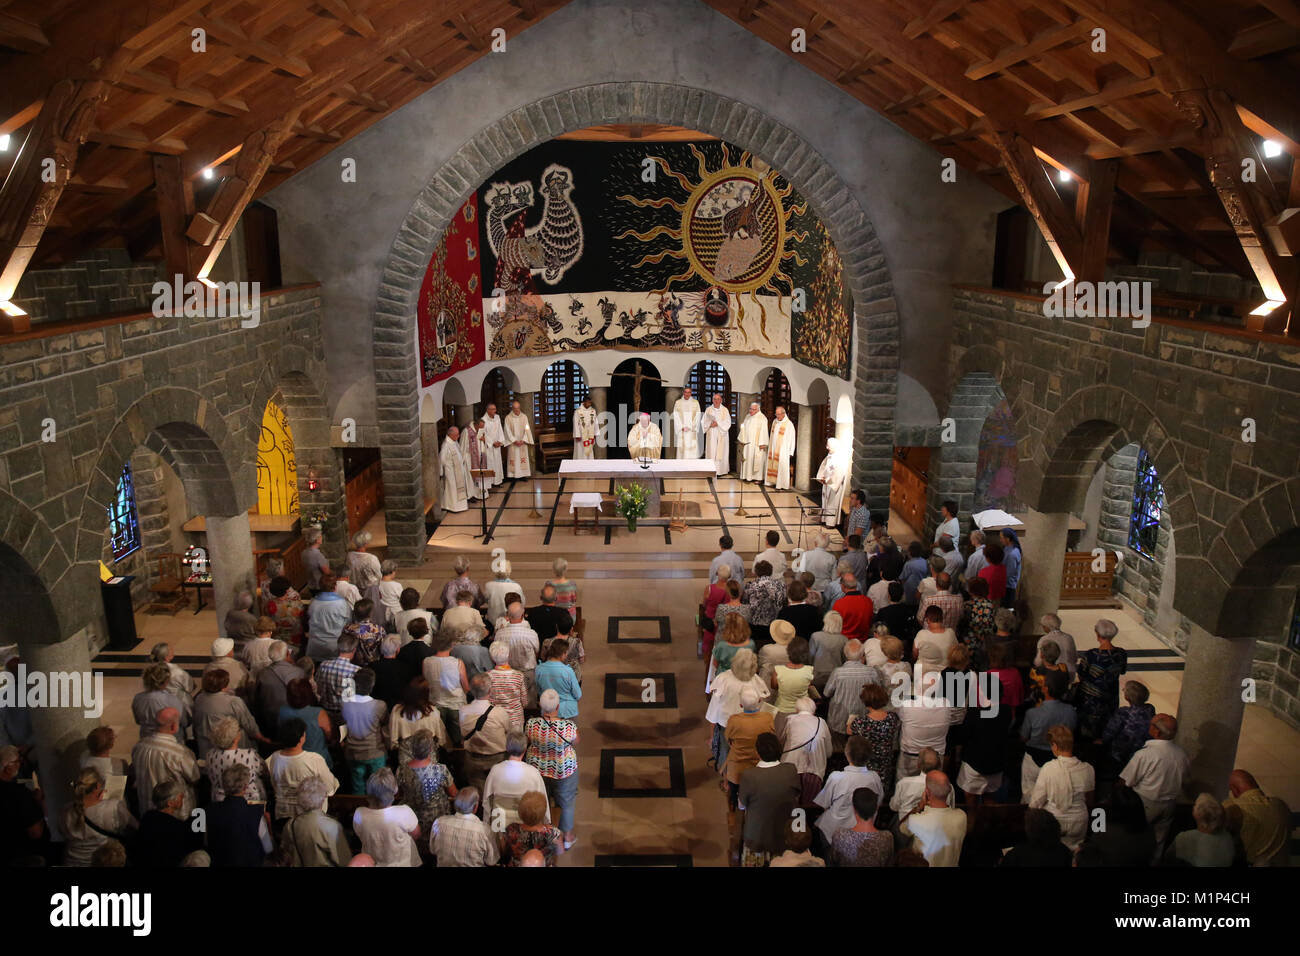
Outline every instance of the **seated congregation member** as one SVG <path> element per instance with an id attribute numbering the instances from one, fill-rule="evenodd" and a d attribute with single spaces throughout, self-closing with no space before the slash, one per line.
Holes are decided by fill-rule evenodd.
<path id="1" fill-rule="evenodd" d="M 1289 861 L 1290 809 L 1279 797 L 1266 795 L 1252 774 L 1242 769 L 1235 769 L 1229 777 L 1229 797 L 1223 801 L 1226 827 L 1241 841 L 1247 861 L 1252 866 L 1285 866 Z"/>
<path id="2" fill-rule="evenodd" d="M 367 806 L 357 808 L 353 816 L 353 829 L 361 841 L 362 852 L 372 857 L 376 867 L 419 867 L 421 862 L 418 847 L 421 832 L 419 820 L 410 806 L 394 803 L 399 788 L 395 775 L 385 766 L 370 776 L 366 784 Z"/>
<path id="3" fill-rule="evenodd" d="M 786 824 L 785 839 L 785 852 L 772 858 L 769 863 L 769 867 L 825 867 L 825 861 L 813 854 L 811 849 L 813 840 L 811 829 L 792 819 Z"/>
<path id="4" fill-rule="evenodd" d="M 578 702 L 582 695 L 582 689 L 574 672 L 564 661 L 568 653 L 568 642 L 562 638 L 556 638 L 548 645 L 545 662 L 539 664 L 536 671 L 536 678 L 539 695 L 553 689 L 559 697 L 559 716 L 566 719 L 576 719 L 579 713 Z"/>
<path id="5" fill-rule="evenodd" d="M 526 620 L 542 642 L 558 636 L 563 626 L 565 634 L 572 629 L 573 620 L 571 612 L 557 606 L 557 593 L 554 586 L 548 584 L 543 587 L 539 595 L 539 604 L 526 610 Z"/>
<path id="6" fill-rule="evenodd" d="M 829 727 L 825 720 L 815 714 L 816 705 L 810 697 L 804 696 L 796 701 L 796 711 L 787 718 L 781 734 L 783 748 L 781 759 L 794 765 L 800 774 L 810 774 L 816 777 L 819 783 L 825 777 L 827 761 L 832 751 L 832 742 Z"/>
<path id="7" fill-rule="evenodd" d="M 355 676 L 355 694 L 342 702 L 342 717 L 347 730 L 343 748 L 351 774 L 351 793 L 366 794 L 365 784 L 370 775 L 384 766 L 386 753 L 385 736 L 385 719 L 388 714 L 387 705 L 382 701 L 374 699 L 370 694 L 374 684 L 374 671 L 362 668 Z"/>
<path id="8" fill-rule="evenodd" d="M 750 608 L 749 620 L 751 632 L 756 644 L 762 645 L 770 642 L 769 627 L 786 604 L 786 585 L 769 561 L 759 560 L 754 565 L 755 578 L 743 585 L 742 599 Z"/>
<path id="9" fill-rule="evenodd" d="M 408 630 L 409 623 L 418 618 L 423 619 L 431 631 L 435 628 L 436 622 L 432 612 L 420 606 L 420 593 L 414 588 L 408 587 L 403 589 L 398 599 L 399 609 L 393 616 L 389 633 L 397 636 L 400 644 L 405 644 L 411 639 Z M 465 606 L 469 608 L 466 623 L 481 623 L 481 615 L 472 608 L 473 592 L 466 590 Z M 460 616 L 454 616 L 455 620 L 460 621 Z M 458 598 L 456 606 L 461 606 Z M 446 611 L 443 620 L 446 624 Z"/>
<path id="10" fill-rule="evenodd" d="M 299 813 L 286 822 L 281 833 L 280 845 L 292 866 L 305 867 L 347 867 L 353 856 L 343 825 L 325 812 L 327 798 L 332 791 L 327 781 L 314 775 L 303 780 L 297 786 L 296 797 Z"/>
<path id="11" fill-rule="evenodd" d="M 797 771 L 792 764 L 780 762 L 782 744 L 774 733 L 761 733 L 755 742 L 758 762 L 740 776 L 737 792 L 737 807 L 745 812 L 742 827 L 741 865 L 751 867 L 766 866 L 770 858 L 783 852 L 785 828 L 800 799 L 801 789 Z"/>
<path id="12" fill-rule="evenodd" d="M 423 677 L 417 677 L 409 681 L 403 691 L 400 703 L 389 713 L 388 734 L 388 748 L 395 750 L 398 764 L 403 764 L 411 759 L 410 741 L 421 731 L 428 731 L 438 745 L 448 746 L 449 740 L 441 714 L 432 701 L 428 681 Z"/>
<path id="13" fill-rule="evenodd" d="M 770 687 L 757 675 L 757 657 L 752 650 L 742 647 L 731 659 L 729 668 L 716 674 L 710 687 L 711 695 L 705 718 L 713 725 L 711 741 L 711 753 L 715 767 L 722 768 L 726 760 L 727 748 L 724 732 L 729 719 L 742 710 L 740 702 L 741 695 L 746 688 L 752 689 L 761 701 L 771 695 Z"/>
<path id="14" fill-rule="evenodd" d="M 1222 805 L 1212 794 L 1202 793 L 1196 798 L 1193 808 L 1194 829 L 1184 831 L 1175 836 L 1166 858 L 1180 864 L 1195 867 L 1228 867 L 1233 865 L 1238 855 L 1239 848 L 1231 833 L 1224 827 L 1224 811 Z"/>
<path id="15" fill-rule="evenodd" d="M 786 569 L 787 563 L 784 553 L 779 549 L 780 535 L 776 530 L 769 530 L 764 537 L 768 548 L 757 554 L 752 567 L 756 577 L 762 576 L 758 568 L 760 562 L 767 562 L 771 569 L 770 573 L 780 578 Z"/>
<path id="16" fill-rule="evenodd" d="M 522 731 L 524 724 L 524 711 L 527 706 L 528 690 L 525 675 L 510 666 L 510 645 L 504 641 L 494 641 L 488 649 L 495 666 L 488 672 L 491 683 L 490 700 L 495 704 L 504 708 L 509 716 L 512 729 Z"/>
<path id="17" fill-rule="evenodd" d="M 864 640 L 870 636 L 870 629 L 874 610 L 870 600 L 860 592 L 857 578 L 851 573 L 841 575 L 840 581 L 843 594 L 833 605 L 833 610 L 841 615 L 843 632 L 848 639 Z"/>
<path id="18" fill-rule="evenodd" d="M 229 638 L 219 638 L 213 641 L 211 649 L 212 659 L 204 666 L 204 674 L 214 669 L 224 669 L 230 674 L 230 686 L 234 693 L 243 695 L 249 682 L 249 676 L 247 668 L 238 660 L 234 658 L 235 648 L 234 641 Z"/>
<path id="19" fill-rule="evenodd" d="M 172 678 L 169 664 L 158 662 L 145 667 L 141 677 L 144 690 L 132 697 L 131 708 L 133 717 L 138 726 L 141 738 L 153 734 L 157 728 L 157 714 L 166 709 L 175 709 L 179 715 L 178 738 L 183 739 L 183 730 L 192 723 L 192 702 L 189 695 L 179 695 L 169 689 Z"/>
<path id="20" fill-rule="evenodd" d="M 302 722 L 306 733 L 305 750 L 317 754 L 328 770 L 334 767 L 329 745 L 335 739 L 338 726 L 318 703 L 310 680 L 303 676 L 290 681 L 286 691 L 286 702 L 278 714 L 276 741 L 282 740 L 278 727 L 288 720 L 296 719 Z"/>
<path id="21" fill-rule="evenodd" d="M 239 722 L 234 717 L 224 717 L 216 722 L 211 729 L 209 736 L 212 745 L 205 760 L 205 767 L 211 787 L 211 800 L 216 801 L 224 799 L 223 774 L 232 767 L 241 766 L 249 770 L 250 778 L 246 787 L 246 796 L 249 801 L 266 803 L 268 791 L 264 781 L 267 770 L 256 749 L 249 747 L 243 738 Z"/>
<path id="22" fill-rule="evenodd" d="M 568 844 L 559 828 L 549 824 L 549 808 L 545 796 L 530 791 L 520 798 L 518 806 L 518 820 L 508 824 L 502 834 L 501 845 L 502 856 L 507 866 L 521 866 L 526 855 L 531 852 L 540 852 L 545 856 L 545 866 L 554 866 L 556 857 L 563 854 Z"/>
<path id="23" fill-rule="evenodd" d="M 194 786 L 200 778 L 200 769 L 191 751 L 176 738 L 179 727 L 179 713 L 173 708 L 165 708 L 155 716 L 156 731 L 141 738 L 132 751 L 131 763 L 136 782 L 139 808 L 152 807 L 155 788 L 165 783 L 175 784 L 182 798 L 182 815 L 187 818 L 196 805 Z"/>
<path id="24" fill-rule="evenodd" d="M 202 849 L 203 833 L 195 830 L 191 816 L 193 809 L 193 793 L 188 784 L 178 779 L 167 779 L 156 784 L 150 791 L 149 800 L 140 804 L 151 808 L 142 815 L 136 839 L 132 863 L 149 868 L 177 868 L 185 856 L 195 850 Z"/>
<path id="25" fill-rule="evenodd" d="M 382 625 L 375 623 L 372 619 L 375 603 L 370 597 L 360 599 L 353 608 L 352 620 L 344 629 L 343 633 L 352 636 L 356 641 L 356 650 L 352 659 L 354 664 L 363 667 L 378 659 L 380 652 L 380 644 L 387 632 Z"/>
<path id="26" fill-rule="evenodd" d="M 1125 787 L 1117 787 L 1112 790 L 1109 803 L 1104 805 L 1107 824 L 1103 830 L 1088 829 L 1085 847 L 1092 854 L 1098 865 L 1112 867 L 1146 867 L 1151 865 L 1156 847 L 1154 829 L 1148 824 L 1142 800 L 1134 791 Z"/>
<path id="27" fill-rule="evenodd" d="M 519 819 L 518 808 L 521 797 L 528 792 L 540 793 L 547 804 L 546 819 L 550 819 L 546 783 L 538 768 L 524 760 L 530 741 L 523 731 L 512 731 L 506 737 L 506 759 L 492 767 L 486 778 L 483 796 L 483 809 L 484 819 L 498 834 L 506 825 Z"/>
<path id="28" fill-rule="evenodd" d="M 1021 802 L 1027 803 L 1033 791 L 1041 767 L 1053 758 L 1048 732 L 1053 726 L 1062 725 L 1073 732 L 1078 727 L 1078 720 L 1073 706 L 1058 699 L 1066 692 L 1066 676 L 1060 672 L 1047 674 L 1045 682 L 1045 699 L 1041 705 L 1027 711 L 1021 724 L 1020 735 L 1026 748 L 1021 767 Z"/>
<path id="29" fill-rule="evenodd" d="M 460 710 L 462 739 L 465 750 L 464 770 L 470 786 L 481 793 L 491 768 L 506 758 L 506 738 L 511 729 L 511 720 L 506 708 L 491 701 L 492 679 L 490 673 L 480 673 L 471 678 L 471 688 L 474 699 Z"/>
<path id="30" fill-rule="evenodd" d="M 439 632 L 433 639 L 434 654 L 423 660 L 423 675 L 429 686 L 431 700 L 440 712 L 446 732 L 448 746 L 457 748 L 461 745 L 459 711 L 466 702 L 470 689 L 469 678 L 465 663 L 451 654 L 453 640 L 451 634 L 445 630 Z"/>
<path id="31" fill-rule="evenodd" d="M 878 773 L 867 764 L 873 754 L 870 743 L 863 737 L 850 737 L 844 750 L 848 763 L 843 770 L 833 771 L 825 780 L 823 787 L 815 799 L 815 804 L 824 810 L 815 825 L 822 835 L 826 846 L 830 846 L 834 835 L 840 830 L 852 828 L 855 824 L 852 803 L 854 793 L 860 788 L 871 789 L 882 803 L 886 792 L 885 785 Z"/>
<path id="32" fill-rule="evenodd" d="M 721 770 L 727 790 L 730 807 L 735 808 L 740 779 L 745 772 L 757 765 L 760 759 L 757 749 L 757 738 L 766 734 L 774 735 L 774 714 L 760 707 L 761 698 L 755 690 L 747 687 L 742 689 L 739 697 L 740 711 L 729 718 L 724 728 L 725 758 Z"/>
<path id="33" fill-rule="evenodd" d="M 435 736 L 427 730 L 420 730 L 409 741 L 410 759 L 400 765 L 396 775 L 398 786 L 398 802 L 410 807 L 418 818 L 422 832 L 429 833 L 434 820 L 450 812 L 451 802 L 458 792 L 449 769 L 437 760 Z"/>
<path id="34" fill-rule="evenodd" d="M 302 676 L 302 671 L 289 657 L 289 645 L 280 639 L 272 642 L 268 649 L 269 665 L 260 672 L 255 680 L 251 696 L 251 707 L 259 727 L 267 735 L 274 736 L 280 711 L 287 701 L 287 689 L 290 682 Z"/>
<path id="35" fill-rule="evenodd" d="M 329 716 L 335 728 L 342 723 L 342 703 L 355 693 L 355 677 L 361 668 L 353 662 L 357 642 L 354 636 L 344 633 L 337 640 L 337 655 L 319 664 L 315 672 L 315 682 L 320 705 Z"/>
<path id="36" fill-rule="evenodd" d="M 1149 689 L 1137 680 L 1130 680 L 1124 683 L 1123 695 L 1128 704 L 1118 708 L 1107 723 L 1101 740 L 1108 749 L 1109 755 L 1117 767 L 1123 767 L 1128 761 L 1146 742 L 1151 722 L 1156 715 L 1154 706 L 1148 703 Z"/>
<path id="37" fill-rule="evenodd" d="M 1028 803 L 1031 808 L 1046 809 L 1056 817 L 1061 826 L 1061 839 L 1073 852 L 1082 844 L 1087 830 L 1089 809 L 1095 789 L 1095 772 L 1091 766 L 1074 756 L 1074 734 L 1068 727 L 1057 725 L 1049 728 L 1048 737 L 1054 758 L 1041 767 Z"/>
<path id="38" fill-rule="evenodd" d="M 500 845 L 487 823 L 477 816 L 480 799 L 478 789 L 472 785 L 459 790 L 453 801 L 454 811 L 437 818 L 431 823 L 429 851 L 436 858 L 438 867 L 484 867 L 496 865 L 501 857 Z"/>
<path id="39" fill-rule="evenodd" d="M 1073 853 L 1062 841 L 1061 826 L 1056 816 L 1046 810 L 1031 808 L 1025 811 L 1024 824 L 1025 835 L 1023 840 L 1017 844 L 1001 858 L 999 865 L 1005 867 L 1068 867 L 1072 865 Z"/>
<path id="40" fill-rule="evenodd" d="M 315 592 L 307 610 L 307 633 L 309 637 L 305 654 L 319 663 L 336 656 L 338 638 L 351 621 L 352 615 L 351 606 L 337 590 L 338 580 L 334 574 L 322 575 L 319 588 Z"/>
<path id="41" fill-rule="evenodd" d="M 829 858 L 832 866 L 849 867 L 882 867 L 892 865 L 894 853 L 894 841 L 892 832 L 877 829 L 874 822 L 877 809 L 881 801 L 880 795 L 872 788 L 863 785 L 851 794 L 850 804 L 854 819 L 852 826 L 837 830 L 831 837 Z"/>
<path id="42" fill-rule="evenodd" d="M 563 834 L 563 846 L 566 851 L 576 841 L 574 820 L 579 779 L 575 746 L 579 738 L 577 724 L 559 714 L 560 696 L 554 689 L 548 689 L 539 694 L 539 708 L 542 716 L 526 721 L 525 732 L 528 742 L 527 761 L 541 773 L 548 795 L 560 809 L 559 827 Z"/>
<path id="43" fill-rule="evenodd" d="M 844 662 L 844 649 L 848 639 L 842 634 L 842 619 L 837 612 L 831 611 L 825 615 L 820 629 L 809 638 L 809 652 L 812 659 L 814 670 L 813 684 L 819 691 L 824 687 L 832 672 Z"/>
<path id="44" fill-rule="evenodd" d="M 962 596 L 953 589 L 953 577 L 945 571 L 940 571 L 935 577 L 935 590 L 920 600 L 917 612 L 917 622 L 927 621 L 927 612 L 930 607 L 938 607 L 941 611 L 941 620 L 945 628 L 955 632 L 963 617 L 964 603 Z"/>
<path id="45" fill-rule="evenodd" d="M 207 808 L 206 831 L 206 843 L 212 867 L 259 867 L 274 847 L 269 825 L 269 817 L 263 802 L 250 802 L 248 790 L 254 776 L 246 766 L 231 765 L 222 772 L 222 800 L 213 799 Z"/>
<path id="46" fill-rule="evenodd" d="M 412 675 L 422 674 L 424 659 L 433 655 L 432 640 L 429 622 L 423 618 L 414 618 L 408 622 L 406 639 L 398 652 L 396 659 L 409 670 Z"/>
<path id="47" fill-rule="evenodd" d="M 199 759 L 205 759 L 213 745 L 211 739 L 212 729 L 217 722 L 227 717 L 234 718 L 247 741 L 271 745 L 271 740 L 263 735 L 244 701 L 234 694 L 229 687 L 230 676 L 228 671 L 220 669 L 206 671 L 201 679 L 202 691 L 196 696 L 194 706 L 194 731 Z"/>
<path id="48" fill-rule="evenodd" d="M 741 615 L 727 615 L 720 625 L 718 639 L 715 643 L 711 654 L 715 677 L 730 668 L 736 654 L 745 649 L 758 653 L 755 643 L 751 638 L 751 629 L 746 617 Z"/>
<path id="49" fill-rule="evenodd" d="M 390 709 L 398 703 L 406 686 L 414 675 L 398 657 L 401 645 L 399 637 L 395 634 L 388 634 L 380 644 L 380 658 L 368 665 L 368 669 L 376 676 L 372 696 L 388 705 Z"/>
<path id="50" fill-rule="evenodd" d="M 297 790 L 299 783 L 311 777 L 319 777 L 327 786 L 327 796 L 336 792 L 340 785 L 320 755 L 305 749 L 308 726 L 299 718 L 281 719 L 278 737 L 279 749 L 265 760 L 275 798 L 275 815 L 277 820 L 289 819 L 298 814 Z"/>
<path id="51" fill-rule="evenodd" d="M 924 614 L 924 629 L 917 634 L 913 646 L 913 657 L 921 666 L 922 674 L 940 671 L 944 668 L 949 653 L 957 644 L 955 632 L 945 625 L 941 609 L 932 605 Z"/>
<path id="52" fill-rule="evenodd" d="M 63 862 L 64 866 L 90 866 L 94 852 L 110 840 L 128 842 L 131 834 L 140 825 L 121 798 L 107 796 L 105 789 L 105 777 L 94 767 L 84 767 L 79 772 L 74 782 L 70 799 L 63 809 L 62 830 L 65 838 Z"/>
<path id="53" fill-rule="evenodd" d="M 859 694 L 863 713 L 850 717 L 846 726 L 849 736 L 846 745 L 860 748 L 864 745 L 866 749 L 860 765 L 869 769 L 878 776 L 882 784 L 881 798 L 892 792 L 897 766 L 901 721 L 897 712 L 889 709 L 889 691 L 880 682 L 864 683 Z"/>
<path id="54" fill-rule="evenodd" d="M 1174 740 L 1177 733 L 1178 722 L 1172 715 L 1158 714 L 1149 725 L 1149 738 L 1128 762 L 1120 773 L 1120 780 L 1139 794 L 1142 800 L 1148 821 L 1154 828 L 1157 842 L 1162 849 L 1172 821 L 1175 804 L 1181 793 L 1190 771 L 1190 761 L 1187 754 Z"/>
<path id="55" fill-rule="evenodd" d="M 456 575 L 443 586 L 441 598 L 443 608 L 448 609 L 459 603 L 458 595 L 461 590 L 468 590 L 471 595 L 470 606 L 480 610 L 486 602 L 486 598 L 481 590 L 469 576 L 470 562 L 466 556 L 460 555 L 455 558 L 452 567 Z"/>
<path id="56" fill-rule="evenodd" d="M 932 867 L 957 867 L 967 828 L 967 818 L 964 812 L 951 806 L 952 786 L 945 774 L 936 770 L 926 774 L 924 796 L 900 824 L 899 831 L 902 838 L 910 841 Z"/>
<path id="57" fill-rule="evenodd" d="M 787 603 L 779 612 L 777 617 L 794 625 L 797 636 L 807 640 L 822 627 L 823 616 L 821 611 L 807 603 L 808 589 L 801 581 L 795 580 L 789 584 L 786 591 Z"/>

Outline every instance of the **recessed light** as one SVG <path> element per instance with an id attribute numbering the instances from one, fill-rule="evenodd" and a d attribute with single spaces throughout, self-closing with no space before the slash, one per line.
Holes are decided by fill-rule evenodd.
<path id="1" fill-rule="evenodd" d="M 202 174 L 204 179 L 209 180 L 213 179 L 214 173 L 212 167 L 208 167 L 203 170 Z"/>
<path id="2" fill-rule="evenodd" d="M 0 152 L 8 152 L 10 145 L 10 134 L 4 134 L 0 136 Z"/>
<path id="3" fill-rule="evenodd" d="M 1058 172 L 1058 180 L 1062 183 L 1068 183 L 1073 179 L 1072 175 L 1067 169 L 1060 169 Z"/>

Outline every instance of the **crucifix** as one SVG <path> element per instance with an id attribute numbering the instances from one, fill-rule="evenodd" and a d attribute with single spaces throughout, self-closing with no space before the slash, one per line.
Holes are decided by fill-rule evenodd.
<path id="1" fill-rule="evenodd" d="M 633 412 L 640 413 L 641 394 L 640 389 L 644 381 L 653 381 L 664 384 L 665 380 L 660 378 L 643 374 L 641 363 L 638 359 L 634 364 L 635 373 L 619 372 L 611 373 L 611 377 L 628 377 L 633 379 Z"/>

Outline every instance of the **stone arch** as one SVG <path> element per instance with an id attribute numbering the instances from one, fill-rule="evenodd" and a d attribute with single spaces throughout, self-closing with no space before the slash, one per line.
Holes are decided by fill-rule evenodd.
<path id="1" fill-rule="evenodd" d="M 987 373 L 1000 382 L 1003 378 L 1006 370 L 1005 358 L 1000 351 L 992 346 L 980 344 L 967 348 L 958 361 L 953 373 L 953 380 L 959 384 L 970 373 L 980 372 Z"/>
<path id="2" fill-rule="evenodd" d="M 22 649 L 31 644 L 56 644 L 94 618 L 95 603 L 84 599 L 93 583 L 86 575 L 73 573 L 72 557 L 50 531 L 44 519 L 7 493 L 0 491 L 0 576 L 5 582 L 0 589 L 0 643 L 14 642 Z M 75 599 L 79 589 L 82 599 Z"/>
<path id="3" fill-rule="evenodd" d="M 808 384 L 807 391 L 807 404 L 811 406 L 828 404 L 830 401 L 830 393 L 826 381 L 820 377 L 816 377 Z"/>
<path id="4" fill-rule="evenodd" d="M 997 377 L 989 371 L 968 371 L 959 380 L 953 392 L 944 416 L 953 422 L 941 421 L 938 447 L 931 459 L 927 499 L 926 534 L 938 524 L 941 502 L 948 500 L 957 502 L 964 529 L 969 527 L 969 515 L 974 511 L 980 435 L 988 415 L 1004 397 Z M 955 441 L 943 440 L 949 428 L 953 428 Z"/>
<path id="5" fill-rule="evenodd" d="M 845 277 L 854 297 L 857 447 L 853 479 L 877 499 L 887 497 L 892 461 L 892 422 L 899 364 L 898 348 L 867 349 L 867 342 L 895 343 L 898 339 L 898 315 L 884 249 L 856 195 L 809 143 L 753 106 L 706 90 L 668 83 L 623 81 L 585 86 L 546 96 L 487 125 L 429 178 L 397 232 L 379 285 L 375 316 L 376 340 L 402 345 L 374 356 L 377 406 L 385 456 L 399 461 L 391 473 L 413 475 L 413 480 L 387 487 L 390 549 L 397 555 L 419 557 L 424 541 L 418 457 L 419 425 L 415 395 L 419 389 L 416 349 L 416 298 L 427 264 L 446 225 L 468 195 L 499 168 L 532 147 L 567 132 L 602 123 L 638 121 L 682 126 L 725 138 L 777 168 L 796 185 L 825 225 L 843 260 Z"/>

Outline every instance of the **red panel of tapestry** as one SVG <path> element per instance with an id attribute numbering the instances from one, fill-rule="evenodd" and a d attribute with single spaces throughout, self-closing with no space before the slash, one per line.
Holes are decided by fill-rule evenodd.
<path id="1" fill-rule="evenodd" d="M 470 197 L 453 218 L 432 257 L 421 287 L 417 308 L 417 314 L 422 384 L 427 386 L 483 361 L 485 356 L 479 252 L 478 200 L 476 194 Z"/>

